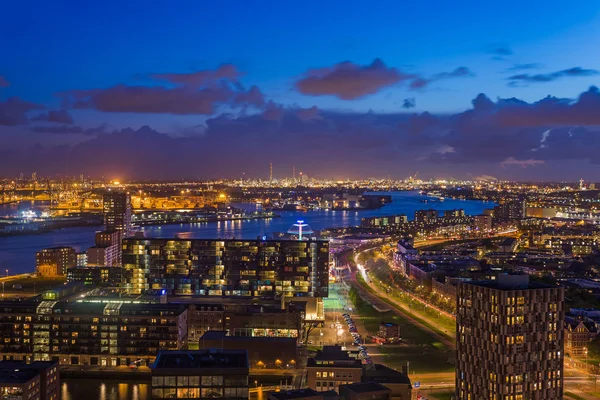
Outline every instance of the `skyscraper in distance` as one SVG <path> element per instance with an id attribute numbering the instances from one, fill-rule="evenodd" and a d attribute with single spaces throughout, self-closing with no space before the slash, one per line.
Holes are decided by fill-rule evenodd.
<path id="1" fill-rule="evenodd" d="M 103 208 L 105 231 L 109 232 L 120 231 L 123 237 L 127 237 L 130 236 L 132 228 L 131 224 L 132 218 L 131 196 L 128 193 L 119 191 L 107 191 L 103 197 Z"/>
<path id="2" fill-rule="evenodd" d="M 456 398 L 460 400 L 479 400 L 483 399 L 504 400 L 550 400 L 563 398 L 563 379 L 564 341 L 563 337 L 564 313 L 564 287 L 530 284 L 528 275 L 511 275 L 501 274 L 493 281 L 459 283 L 457 299 L 457 349 Z"/>

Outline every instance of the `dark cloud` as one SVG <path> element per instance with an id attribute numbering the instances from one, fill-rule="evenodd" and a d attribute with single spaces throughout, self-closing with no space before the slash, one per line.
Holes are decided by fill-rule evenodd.
<path id="1" fill-rule="evenodd" d="M 175 137 L 146 127 L 138 130 L 127 129 L 111 132 L 85 133 L 81 127 L 65 126 L 35 127 L 34 132 L 55 134 L 53 139 L 67 133 L 89 135 L 73 145 L 40 146 L 0 157 L 0 168 L 7 173 L 26 172 L 25 166 L 34 170 L 44 167 L 51 173 L 73 173 L 136 178 L 206 178 L 227 176 L 238 177 L 242 171 L 249 177 L 266 177 L 269 161 L 283 169 L 294 165 L 308 175 L 334 178 L 380 176 L 382 171 L 389 171 L 393 176 L 404 177 L 418 170 L 425 174 L 439 174 L 440 169 L 454 176 L 490 175 L 500 178 L 522 176 L 540 179 L 576 179 L 582 171 L 591 176 L 600 172 L 600 94 L 597 88 L 591 88 L 574 100 L 549 97 L 532 103 L 513 98 L 492 100 L 483 93 L 475 97 L 469 110 L 452 115 L 419 114 L 406 112 L 383 114 L 371 112 L 342 112 L 311 108 L 286 107 L 270 102 L 259 112 L 242 115 L 223 114 L 207 119 L 200 134 Z M 562 166 L 567 163 L 574 166 L 569 170 Z M 576 177 L 570 176 L 574 171 L 579 171 Z"/>
<path id="2" fill-rule="evenodd" d="M 429 78 L 418 78 L 412 81 L 410 85 L 410 89 L 421 89 L 429 85 L 434 82 L 441 80 L 448 79 L 466 77 L 471 77 L 475 75 L 466 67 L 462 66 L 450 72 L 444 72 L 436 74 Z"/>
<path id="3" fill-rule="evenodd" d="M 84 128 L 80 126 L 70 125 L 52 125 L 48 126 L 38 126 L 29 128 L 31 131 L 37 133 L 59 134 L 72 135 L 80 135 L 91 136 L 106 132 L 106 126 L 102 125 L 96 128 Z"/>
<path id="4" fill-rule="evenodd" d="M 161 80 L 176 84 L 194 87 L 203 87 L 208 85 L 212 85 L 221 80 L 232 81 L 237 81 L 242 75 L 235 65 L 229 64 L 223 64 L 215 70 L 204 70 L 188 73 L 163 73 L 151 74 L 150 78 L 157 80 Z"/>
<path id="5" fill-rule="evenodd" d="M 39 115 L 36 117 L 32 118 L 32 121 L 38 121 L 58 123 L 65 124 L 73 124 L 74 122 L 72 117 L 68 111 L 64 110 L 57 110 L 55 111 L 50 111 L 47 113 Z"/>
<path id="6" fill-rule="evenodd" d="M 416 105 L 416 101 L 414 97 L 412 98 L 407 98 L 403 100 L 402 107 L 406 109 L 414 108 Z"/>
<path id="7" fill-rule="evenodd" d="M 585 69 L 581 67 L 575 67 L 566 69 L 546 74 L 519 74 L 508 77 L 509 83 L 512 86 L 524 83 L 533 83 L 548 82 L 567 77 L 579 77 L 594 76 L 600 74 L 600 71 L 592 69 Z"/>
<path id="8" fill-rule="evenodd" d="M 70 91 L 67 95 L 67 99 L 71 106 L 78 109 L 94 109 L 105 112 L 160 113 L 182 115 L 209 115 L 214 114 L 219 106 L 262 106 L 264 102 L 264 97 L 258 88 L 254 86 L 247 90 L 241 89 L 235 89 L 228 85 L 223 85 L 216 87 L 198 89 L 187 87 L 168 88 L 157 86 L 150 87 L 146 86 L 134 86 L 119 85 L 106 89 Z"/>
<path id="9" fill-rule="evenodd" d="M 27 112 L 44 109 L 45 107 L 41 105 L 25 101 L 17 97 L 11 97 L 4 101 L 0 101 L 0 125 L 6 125 L 11 126 L 25 124 L 28 122 Z"/>
<path id="10" fill-rule="evenodd" d="M 207 70 L 190 73 L 177 73 L 151 74 L 150 79 L 167 82 L 168 86 L 140 86 L 118 85 L 105 89 L 75 90 L 59 94 L 63 98 L 65 105 L 79 109 L 94 109 L 105 112 L 123 112 L 169 114 L 184 115 L 211 115 L 218 111 L 219 107 L 241 108 L 250 107 L 262 107 L 265 103 L 264 96 L 258 87 L 252 86 L 246 90 L 237 80 L 240 74 L 236 67 L 230 64 L 225 64 L 214 70 Z"/>
<path id="11" fill-rule="evenodd" d="M 4 76 L 0 75 L 0 88 L 8 87 L 10 85 L 6 78 Z"/>
<path id="12" fill-rule="evenodd" d="M 523 64 L 515 64 L 511 67 L 506 70 L 508 72 L 515 72 L 527 70 L 539 69 L 543 67 L 543 65 L 539 63 L 525 63 Z"/>
<path id="13" fill-rule="evenodd" d="M 295 84 L 298 91 L 303 94 L 315 96 L 328 95 L 334 96 L 344 100 L 352 100 L 376 93 L 386 88 L 407 80 L 414 79 L 414 75 L 405 73 L 393 67 L 387 67 L 381 59 L 375 59 L 371 64 L 363 66 L 347 61 L 328 67 L 309 70 Z"/>

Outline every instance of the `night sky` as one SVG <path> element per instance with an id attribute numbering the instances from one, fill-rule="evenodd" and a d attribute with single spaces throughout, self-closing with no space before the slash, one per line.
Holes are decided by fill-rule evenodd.
<path id="1" fill-rule="evenodd" d="M 3 3 L 0 16 L 0 176 L 34 173 L 47 176 L 84 174 L 117 179 L 162 178 L 268 177 L 270 161 L 276 177 L 292 176 L 292 166 L 309 176 L 338 179 L 376 177 L 404 178 L 418 171 L 421 178 L 472 178 L 485 176 L 519 180 L 600 180 L 600 90 L 600 6 L 596 0 L 562 1 L 350 1 L 104 1 L 100 2 L 23 0 Z"/>

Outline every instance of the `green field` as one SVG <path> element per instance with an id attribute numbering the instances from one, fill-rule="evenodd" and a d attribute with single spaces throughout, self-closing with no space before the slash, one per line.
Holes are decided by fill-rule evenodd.
<path id="1" fill-rule="evenodd" d="M 373 350 L 382 354 L 385 364 L 396 369 L 400 369 L 409 362 L 411 373 L 429 373 L 450 372 L 454 371 L 454 366 L 451 362 L 454 355 L 453 351 L 440 342 L 428 332 L 421 329 L 411 324 L 401 317 L 391 312 L 381 313 L 366 305 L 356 310 L 358 316 L 369 333 L 373 334 L 377 332 L 380 322 L 393 322 L 399 325 L 403 343 L 395 345 L 382 345 Z"/>
<path id="2" fill-rule="evenodd" d="M 28 277 L 5 281 L 5 293 L 19 295 L 19 294 L 26 295 L 39 294 L 44 291 L 51 289 L 64 284 L 67 280 L 61 277 L 57 278 L 37 278 Z M 23 289 L 13 289 L 14 285 L 21 285 Z"/>

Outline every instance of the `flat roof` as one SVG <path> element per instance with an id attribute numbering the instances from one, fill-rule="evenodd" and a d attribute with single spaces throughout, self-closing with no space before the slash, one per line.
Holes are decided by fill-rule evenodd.
<path id="1" fill-rule="evenodd" d="M 401 372 L 381 364 L 373 364 L 372 368 L 368 368 L 364 369 L 362 378 L 363 382 L 374 382 L 382 384 L 388 383 L 405 384 L 412 385 L 409 377 Z"/>
<path id="2" fill-rule="evenodd" d="M 248 368 L 248 363 L 247 350 L 204 349 L 206 350 L 186 351 L 159 351 L 156 359 L 151 368 L 154 370 L 165 369 L 178 369 L 201 368 L 209 369 L 212 368 Z"/>
<path id="3" fill-rule="evenodd" d="M 310 388 L 303 388 L 305 389 L 300 389 L 288 391 L 273 392 L 269 393 L 269 397 L 279 400 L 290 400 L 300 398 L 310 397 L 317 396 L 321 396 L 321 393 L 317 392 Z"/>
<path id="4" fill-rule="evenodd" d="M 345 390 L 349 390 L 356 393 L 365 393 L 379 391 L 390 391 L 390 389 L 376 382 L 367 382 L 363 383 L 356 383 L 341 385 L 340 391 Z"/>
<path id="5" fill-rule="evenodd" d="M 29 364 L 17 361 L 0 361 L 0 384 L 6 383 L 15 384 L 23 384 L 28 382 L 36 377 L 43 371 L 53 366 L 58 365 L 57 362 L 48 361 L 46 362 L 40 361 Z"/>

